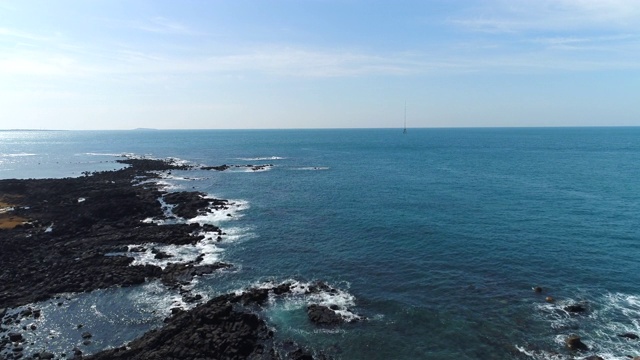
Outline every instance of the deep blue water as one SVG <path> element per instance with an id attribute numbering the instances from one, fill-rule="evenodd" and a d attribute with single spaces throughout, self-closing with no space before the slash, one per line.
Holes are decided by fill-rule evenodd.
<path id="1" fill-rule="evenodd" d="M 223 245 L 219 257 L 236 265 L 235 270 L 200 279 L 195 288 L 209 296 L 273 280 L 324 281 L 346 292 L 340 300 L 367 320 L 333 329 L 318 329 L 308 323 L 304 307 L 311 299 L 291 299 L 274 303 L 265 313 L 280 338 L 291 338 L 342 359 L 452 359 L 573 358 L 562 342 L 568 334 L 578 334 L 593 349 L 579 356 L 597 354 L 607 359 L 621 359 L 628 355 L 640 355 L 640 344 L 617 337 L 620 332 L 640 332 L 640 128 L 508 128 L 502 129 L 412 129 L 405 135 L 398 129 L 322 130 L 43 132 L 0 132 L 0 178 L 80 176 L 81 172 L 116 168 L 115 155 L 124 153 L 161 158 L 173 157 L 195 164 L 274 164 L 268 171 L 201 171 L 175 172 L 165 181 L 177 190 L 198 190 L 244 204 L 240 213 L 221 224 L 235 239 Z M 151 284 L 147 288 L 102 291 L 87 295 L 69 295 L 70 303 L 95 309 L 104 306 L 114 313 L 130 314 L 137 311 L 146 314 L 112 337 L 108 329 L 120 320 L 95 318 L 94 327 L 105 341 L 96 340 L 91 351 L 119 344 L 162 321 L 153 315 L 154 306 L 166 308 L 171 295 Z M 562 310 L 564 305 L 584 300 L 590 309 L 586 315 L 572 316 Z M 52 306 L 47 325 L 53 328 L 71 320 Z M 134 305 L 95 305 L 103 299 L 134 298 Z M 537 284 L 546 290 L 542 296 L 531 291 Z M 545 303 L 544 296 L 554 296 L 556 304 Z M 139 295 L 151 291 L 155 297 Z"/>

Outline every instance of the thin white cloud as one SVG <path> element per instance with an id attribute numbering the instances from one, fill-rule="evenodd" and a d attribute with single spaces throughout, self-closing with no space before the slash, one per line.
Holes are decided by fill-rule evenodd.
<path id="1" fill-rule="evenodd" d="M 136 22 L 129 25 L 136 29 L 146 32 L 160 34 L 191 35 L 196 35 L 200 34 L 200 33 L 185 25 L 179 22 L 165 18 L 165 17 L 158 16 L 141 22 Z"/>
<path id="2" fill-rule="evenodd" d="M 40 35 L 9 28 L 0 28 L 0 37 L 16 40 L 18 39 L 22 40 L 41 41 L 50 41 L 54 39 L 53 37 Z"/>
<path id="3" fill-rule="evenodd" d="M 28 52 L 0 57 L 0 76 L 34 75 L 92 79 L 107 81 L 131 81 L 131 76 L 140 79 L 157 79 L 160 74 L 163 79 L 179 78 L 183 81 L 211 75 L 295 77 L 302 78 L 323 78 L 385 76 L 421 76 L 433 74 L 449 74 L 487 71 L 500 72 L 554 71 L 558 70 L 581 71 L 627 68 L 640 69 L 640 63 L 629 57 L 611 57 L 595 58 L 568 57 L 553 51 L 563 47 L 580 46 L 593 46 L 594 40 L 589 38 L 544 38 L 534 40 L 548 47 L 547 51 L 515 53 L 511 52 L 483 51 L 471 57 L 466 54 L 447 53 L 435 54 L 422 52 L 378 54 L 340 50 L 314 49 L 275 46 L 252 49 L 221 55 L 200 54 L 193 56 L 176 56 L 125 49 L 109 51 L 106 55 L 90 49 L 68 53 L 57 51 Z M 610 51 L 609 47 L 601 51 Z M 600 42 L 607 42 L 603 37 Z"/>
<path id="4" fill-rule="evenodd" d="M 563 36 L 536 38 L 530 42 L 544 46 L 548 49 L 563 50 L 590 51 L 595 51 L 610 52 L 618 50 L 621 48 L 637 48 L 640 35 L 626 34 L 608 36 L 592 36 L 588 37 L 568 36 Z"/>
<path id="5" fill-rule="evenodd" d="M 468 9 L 462 14 L 451 19 L 452 24 L 474 31 L 493 33 L 516 33 L 526 31 L 573 30 L 593 28 L 617 30 L 624 29 L 640 29 L 640 5 L 636 0 L 497 0 L 483 2 L 482 5 Z"/>

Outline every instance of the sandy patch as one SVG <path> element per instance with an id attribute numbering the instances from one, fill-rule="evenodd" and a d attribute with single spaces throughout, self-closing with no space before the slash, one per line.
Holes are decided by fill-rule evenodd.
<path id="1" fill-rule="evenodd" d="M 6 213 L 4 214 L 0 214 L 0 229 L 12 229 L 19 225 L 23 224 L 23 223 L 27 222 L 27 219 L 18 216 L 14 216 Z"/>
<path id="2" fill-rule="evenodd" d="M 28 221 L 28 220 L 22 217 L 18 216 L 12 215 L 14 204 L 7 202 L 6 196 L 2 196 L 0 199 L 0 229 L 12 229 Z"/>

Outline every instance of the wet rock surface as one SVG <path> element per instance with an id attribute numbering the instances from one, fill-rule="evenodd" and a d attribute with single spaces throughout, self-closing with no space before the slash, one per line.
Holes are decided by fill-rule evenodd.
<path id="1" fill-rule="evenodd" d="M 582 342 L 581 338 L 576 335 L 572 335 L 566 338 L 565 339 L 565 343 L 568 349 L 573 350 L 578 350 L 582 351 L 589 350 L 588 346 Z"/>

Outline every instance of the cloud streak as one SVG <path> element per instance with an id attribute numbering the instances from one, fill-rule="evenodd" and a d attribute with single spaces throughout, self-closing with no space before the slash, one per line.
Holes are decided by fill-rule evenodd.
<path id="1" fill-rule="evenodd" d="M 500 0 L 498 1 L 485 1 L 481 5 L 466 11 L 461 15 L 454 17 L 450 20 L 452 24 L 473 31 L 492 33 L 516 33 L 536 31 L 565 31 L 589 28 L 597 28 L 613 30 L 640 29 L 640 8 L 635 0 Z"/>
<path id="2" fill-rule="evenodd" d="M 150 33 L 169 35 L 167 34 L 180 35 L 200 35 L 202 34 L 179 22 L 171 20 L 161 16 L 157 16 L 143 22 L 135 22 L 128 25 L 132 28 Z"/>

